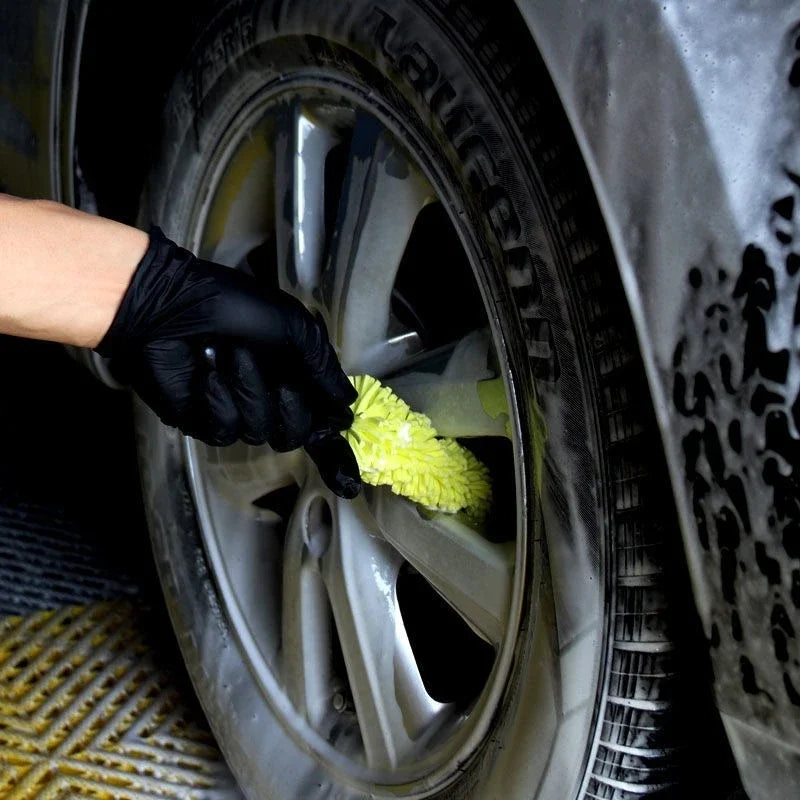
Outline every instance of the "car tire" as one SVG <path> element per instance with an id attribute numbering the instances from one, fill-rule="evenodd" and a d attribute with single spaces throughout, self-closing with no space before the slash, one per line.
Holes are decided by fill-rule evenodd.
<path id="1" fill-rule="evenodd" d="M 187 444 L 175 430 L 165 428 L 143 404 L 137 404 L 138 445 L 145 503 L 159 574 L 178 641 L 207 717 L 245 794 L 275 800 L 318 797 L 557 798 L 627 798 L 663 794 L 674 788 L 682 736 L 674 700 L 680 676 L 670 583 L 678 533 L 654 417 L 622 286 L 587 175 L 555 90 L 516 10 L 504 4 L 410 0 L 395 3 L 244 0 L 219 5 L 175 81 L 165 106 L 161 148 L 143 200 L 141 222 L 155 222 L 180 243 L 197 247 L 191 222 L 208 194 L 208 165 L 245 104 L 263 86 L 278 86 L 308 72 L 366 88 L 364 103 L 381 102 L 452 189 L 443 206 L 470 235 L 486 307 L 507 348 L 515 411 L 515 447 L 527 485 L 518 486 L 518 508 L 526 510 L 523 538 L 528 552 L 520 577 L 514 639 L 494 712 L 480 738 L 457 768 L 403 785 L 353 777 L 287 732 L 280 705 L 258 688 L 202 533 Z M 581 631 L 579 595 L 591 595 L 600 615 Z M 547 433 L 546 449 L 537 450 L 541 420 Z"/>

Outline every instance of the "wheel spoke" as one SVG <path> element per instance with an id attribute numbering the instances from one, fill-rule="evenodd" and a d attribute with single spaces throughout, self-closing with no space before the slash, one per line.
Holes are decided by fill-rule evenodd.
<path id="1" fill-rule="evenodd" d="M 313 550 L 330 539 L 330 528 L 312 513 L 309 502 L 299 501 L 289 523 L 285 539 L 283 565 L 282 630 L 282 646 L 281 657 L 283 678 L 287 693 L 300 713 L 314 726 L 319 728 L 331 708 L 332 683 L 331 660 L 331 613 L 323 580 L 318 568 L 318 560 Z"/>
<path id="2" fill-rule="evenodd" d="M 277 257 L 279 286 L 307 300 L 318 285 L 323 261 L 325 238 L 324 193 L 326 157 L 338 140 L 331 129 L 312 120 L 312 116 L 299 101 L 284 104 L 277 116 L 275 171 L 275 198 Z"/>
<path id="3" fill-rule="evenodd" d="M 217 187 L 206 217 L 202 239 L 197 249 L 201 256 L 229 266 L 237 266 L 249 251 L 263 242 L 270 229 L 274 203 L 274 197 L 270 187 L 274 165 L 274 154 L 271 135 L 264 131 L 264 135 L 249 137 L 239 145 Z"/>
<path id="4" fill-rule="evenodd" d="M 232 610 L 235 618 L 240 618 L 255 646 L 270 669 L 276 668 L 279 654 L 280 608 L 280 592 L 282 565 L 282 520 L 275 512 L 262 512 L 252 507 L 244 508 L 220 499 L 220 493 L 214 490 L 196 495 L 202 522 L 214 534 L 205 538 L 210 560 L 218 566 L 220 576 L 226 582 L 233 580 L 237 584 L 236 602 Z"/>
<path id="5" fill-rule="evenodd" d="M 363 357 L 358 360 L 351 371 L 354 374 L 367 374 L 379 377 L 385 373 L 394 372 L 400 364 L 406 363 L 409 357 L 422 351 L 422 342 L 418 333 L 414 331 L 407 331 L 385 338 L 364 351 Z"/>
<path id="6" fill-rule="evenodd" d="M 433 700 L 425 690 L 405 630 L 396 597 L 396 580 L 402 560 L 394 549 L 373 535 L 374 523 L 364 502 L 339 502 L 336 508 L 337 527 L 330 553 L 324 561 L 324 573 L 357 713 L 368 764 L 377 768 L 391 768 L 408 758 L 421 746 L 447 707 Z"/>
<path id="7" fill-rule="evenodd" d="M 350 373 L 374 372 L 377 367 L 387 369 L 386 359 L 400 360 L 419 343 L 414 337 L 398 339 L 390 330 L 391 295 L 397 271 L 414 223 L 421 209 L 432 196 L 432 189 L 419 171 L 411 164 L 374 118 L 361 114 L 356 120 L 332 241 L 326 288 L 345 367 Z"/>
<path id="8" fill-rule="evenodd" d="M 451 350 L 439 349 L 427 360 L 423 357 L 407 362 L 403 371 L 384 381 L 415 410 L 427 414 L 440 435 L 456 437 L 508 436 L 508 412 L 502 379 L 494 377 L 488 366 L 491 343 L 488 331 L 482 330 L 472 332 L 453 344 Z"/>
<path id="9" fill-rule="evenodd" d="M 257 447 L 247 445 L 240 441 L 228 447 L 219 448 L 198 444 L 194 444 L 198 458 L 198 463 L 202 464 L 205 475 L 218 494 L 229 503 L 238 507 L 250 507 L 255 500 L 276 490 L 295 484 L 301 484 L 307 469 L 307 464 L 301 452 L 276 453 L 267 446 Z"/>
<path id="10" fill-rule="evenodd" d="M 429 519 L 423 518 L 415 505 L 383 488 L 375 492 L 374 513 L 384 538 L 427 579 L 480 636 L 496 646 L 502 638 L 508 617 L 513 580 L 514 562 L 514 545 L 492 543 L 450 515 L 439 514 Z"/>

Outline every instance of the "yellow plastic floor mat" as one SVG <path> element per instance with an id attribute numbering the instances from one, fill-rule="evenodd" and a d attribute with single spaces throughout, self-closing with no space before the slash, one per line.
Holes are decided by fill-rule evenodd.
<path id="1" fill-rule="evenodd" d="M 179 691 L 169 670 L 161 662 L 159 648 L 146 631 L 153 622 L 129 603 L 107 603 L 0 619 L 0 796 L 3 800 L 88 797 L 118 800 L 153 798 L 234 798 L 240 796 L 189 690 Z"/>

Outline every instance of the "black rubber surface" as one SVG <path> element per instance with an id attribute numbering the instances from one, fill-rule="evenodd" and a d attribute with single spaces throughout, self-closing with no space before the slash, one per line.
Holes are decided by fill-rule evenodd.
<path id="1" fill-rule="evenodd" d="M 142 512 L 130 422 L 130 402 L 127 395 L 104 388 L 69 357 L 63 347 L 47 343 L 0 337 L 0 362 L 3 366 L 4 386 L 0 396 L 0 616 L 119 598 L 151 600 L 159 595 L 151 570 L 151 554 Z"/>

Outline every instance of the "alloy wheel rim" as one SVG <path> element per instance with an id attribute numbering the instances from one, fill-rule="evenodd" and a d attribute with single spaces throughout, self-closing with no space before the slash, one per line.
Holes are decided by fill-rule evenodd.
<path id="1" fill-rule="evenodd" d="M 480 742 L 501 700 L 513 653 L 520 613 L 527 551 L 524 486 L 529 485 L 515 430 L 518 420 L 513 388 L 505 382 L 509 419 L 488 416 L 475 387 L 511 374 L 502 336 L 492 315 L 454 341 L 429 347 L 413 324 L 413 306 L 401 322 L 393 312 L 404 305 L 396 296 L 399 269 L 420 213 L 439 203 L 458 237 L 463 233 L 450 215 L 447 185 L 418 151 L 412 154 L 397 118 L 357 89 L 306 76 L 250 99 L 230 126 L 209 164 L 190 243 L 204 257 L 251 270 L 249 258 L 266 240 L 276 253 L 278 283 L 323 316 L 349 375 L 365 372 L 382 378 L 449 435 L 503 442 L 511 488 L 503 495 L 514 503 L 513 530 L 492 538 L 458 517 L 430 514 L 384 489 L 367 488 L 355 502 L 338 500 L 324 486 L 305 455 L 237 444 L 220 450 L 186 439 L 186 456 L 203 539 L 223 605 L 254 676 L 289 733 L 347 781 L 384 786 L 389 794 L 423 795 L 453 778 Z M 470 703 L 441 702 L 429 694 L 397 587 L 410 573 L 440 594 L 477 639 L 495 651 L 485 682 Z M 326 205 L 331 157 L 338 147 L 345 152 L 335 216 Z M 462 238 L 464 254 L 476 283 L 480 274 Z"/>

